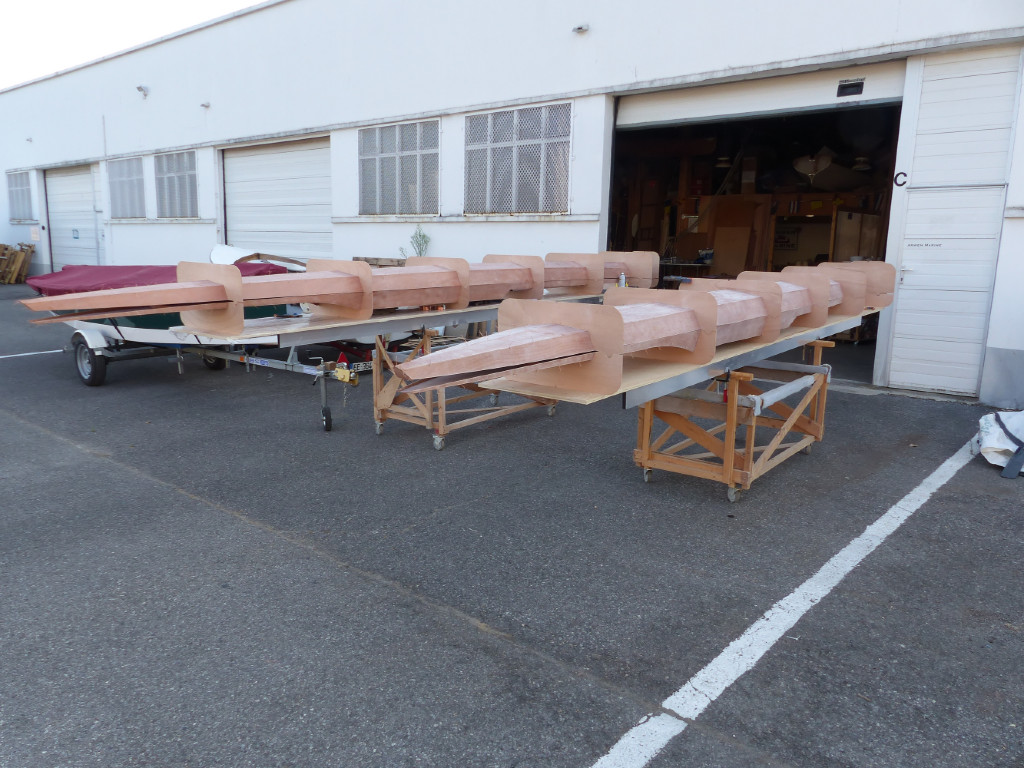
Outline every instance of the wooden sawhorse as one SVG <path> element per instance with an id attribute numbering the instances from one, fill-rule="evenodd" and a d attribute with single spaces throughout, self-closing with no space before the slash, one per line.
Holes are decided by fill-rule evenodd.
<path id="1" fill-rule="evenodd" d="M 407 382 L 397 373 L 396 364 L 388 353 L 382 337 L 378 336 L 372 366 L 375 432 L 382 435 L 384 422 L 393 419 L 418 425 L 432 431 L 434 449 L 443 450 L 447 434 L 457 429 L 537 407 L 546 407 L 549 416 L 554 414 L 557 400 L 523 395 L 527 402 L 508 405 L 498 405 L 498 391 L 485 389 L 471 383 L 462 384 L 458 387 L 468 393 L 448 398 L 446 387 L 439 387 L 413 393 L 399 392 Z M 426 328 L 422 338 L 405 360 L 430 353 L 432 340 L 438 333 Z M 462 408 L 451 409 L 451 405 L 457 405 L 486 396 L 490 397 L 490 407 Z"/>
<path id="2" fill-rule="evenodd" d="M 831 368 L 821 365 L 822 349 L 834 346 L 834 342 L 818 340 L 807 344 L 813 351 L 813 365 L 784 364 L 767 361 L 723 374 L 713 380 L 707 389 L 691 388 L 643 404 L 639 410 L 637 447 L 634 453 L 634 463 L 643 468 L 645 481 L 649 481 L 653 468 L 725 483 L 729 501 L 736 501 L 753 481 L 798 452 L 809 453 L 810 446 L 823 438 L 826 400 Z M 766 444 L 756 445 L 757 429 L 772 435 Z M 777 382 L 779 386 L 764 392 L 753 381 Z M 797 405 L 789 406 L 782 400 L 803 393 Z M 663 421 L 667 428 L 654 437 L 655 420 Z M 715 422 L 713 427 L 700 426 L 693 419 Z M 718 392 L 718 383 L 724 383 L 724 391 Z M 671 442 L 678 433 L 683 439 Z M 784 443 L 790 435 L 796 439 Z"/>

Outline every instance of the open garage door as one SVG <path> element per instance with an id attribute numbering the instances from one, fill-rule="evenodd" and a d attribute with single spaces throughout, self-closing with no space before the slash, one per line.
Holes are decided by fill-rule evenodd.
<path id="1" fill-rule="evenodd" d="M 608 247 L 612 250 L 653 250 L 661 254 L 661 287 L 670 288 L 692 277 L 734 277 L 744 270 L 778 271 L 789 265 L 806 266 L 826 261 L 884 260 L 905 63 L 897 62 L 852 70 L 839 70 L 622 98 L 614 147 Z M 839 378 L 869 383 L 874 375 L 877 316 L 872 316 L 857 330 L 843 334 L 844 345 L 828 356 Z"/>
<path id="2" fill-rule="evenodd" d="M 331 258 L 333 254 L 331 212 L 330 142 L 324 138 L 225 150 L 223 154 L 225 195 L 226 237 L 227 244 L 264 253 L 301 258 Z"/>
<path id="3" fill-rule="evenodd" d="M 102 233 L 98 224 L 94 177 L 91 166 L 78 166 L 70 168 L 54 169 L 45 171 L 45 187 L 50 246 L 53 270 L 57 271 L 68 265 L 96 265 L 100 263 Z"/>

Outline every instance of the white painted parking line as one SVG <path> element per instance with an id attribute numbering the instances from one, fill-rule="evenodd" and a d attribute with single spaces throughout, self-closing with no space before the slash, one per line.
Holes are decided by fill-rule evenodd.
<path id="1" fill-rule="evenodd" d="M 0 359 L 5 359 L 19 357 L 48 354 L 59 353 L 65 351 L 61 349 L 57 349 L 55 350 L 49 350 L 45 351 L 21 353 L 6 355 L 0 355 Z"/>
<path id="2" fill-rule="evenodd" d="M 792 593 L 775 604 L 717 657 L 661 704 L 667 713 L 647 716 L 623 736 L 610 751 L 595 763 L 593 768 L 642 768 L 743 674 L 753 668 L 774 644 L 866 557 L 891 535 L 940 488 L 972 459 L 969 442 L 941 465 L 918 486 L 899 501 Z"/>

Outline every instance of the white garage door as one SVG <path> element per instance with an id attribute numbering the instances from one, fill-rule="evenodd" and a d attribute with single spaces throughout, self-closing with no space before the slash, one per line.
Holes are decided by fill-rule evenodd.
<path id="1" fill-rule="evenodd" d="M 70 168 L 45 171 L 45 184 L 47 213 L 53 268 L 56 272 L 67 265 L 96 265 L 100 263 L 101 237 L 95 203 L 94 179 L 90 165 Z"/>
<path id="2" fill-rule="evenodd" d="M 1016 105 L 1020 60 L 1019 47 L 982 49 L 930 56 L 907 71 L 920 82 L 915 105 L 904 111 L 897 168 L 907 162 L 907 188 L 898 191 L 905 202 L 902 234 L 889 258 L 899 267 L 899 285 L 893 314 L 888 379 L 889 386 L 972 395 L 978 392 L 1002 223 L 1011 132 Z M 897 215 L 897 197 L 892 208 Z"/>
<path id="3" fill-rule="evenodd" d="M 332 257 L 330 147 L 329 138 L 227 150 L 224 151 L 224 173 L 226 216 L 226 242 L 230 245 L 270 254 L 303 258 L 328 258 Z"/>
<path id="4" fill-rule="evenodd" d="M 900 256 L 900 288 L 894 310 L 894 329 L 889 378 L 890 386 L 972 395 L 977 391 L 983 353 L 1002 222 L 1004 187 L 991 188 L 915 190 L 910 191 L 906 225 Z"/>

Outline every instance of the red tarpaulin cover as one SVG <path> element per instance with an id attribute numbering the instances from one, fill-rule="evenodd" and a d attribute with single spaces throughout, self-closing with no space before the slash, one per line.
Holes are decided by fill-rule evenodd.
<path id="1" fill-rule="evenodd" d="M 60 271 L 28 278 L 25 282 L 43 296 L 54 296 L 72 293 L 177 282 L 175 265 L 127 266 L 68 265 Z M 283 273 L 287 271 L 283 266 L 267 263 L 245 262 L 237 265 L 243 277 Z"/>

